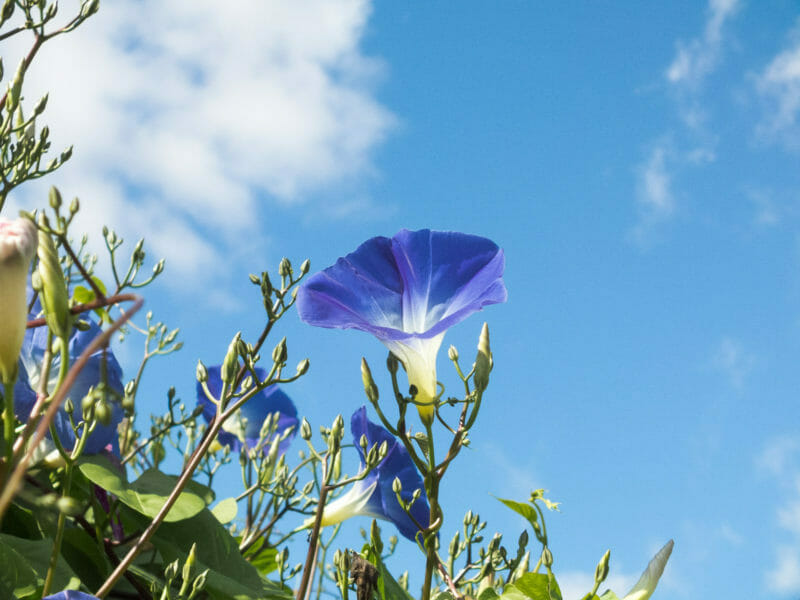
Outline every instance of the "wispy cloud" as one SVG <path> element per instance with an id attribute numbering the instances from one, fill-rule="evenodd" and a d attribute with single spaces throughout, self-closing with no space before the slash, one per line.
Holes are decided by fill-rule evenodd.
<path id="1" fill-rule="evenodd" d="M 740 391 L 743 388 L 747 377 L 753 369 L 756 363 L 756 359 L 755 355 L 748 351 L 740 341 L 730 337 L 726 337 L 721 340 L 714 353 L 713 360 L 714 365 L 726 375 L 732 387 Z"/>
<path id="2" fill-rule="evenodd" d="M 794 149 L 800 148 L 800 124 L 798 120 L 800 113 L 800 20 L 790 34 L 786 45 L 755 78 L 756 89 L 765 104 L 764 117 L 757 128 L 757 133 L 762 139 L 769 140 L 780 139 Z"/>
<path id="3" fill-rule="evenodd" d="M 654 228 L 659 224 L 670 219 L 675 211 L 675 200 L 672 188 L 672 177 L 668 167 L 668 160 L 670 156 L 669 146 L 665 143 L 658 143 L 652 148 L 648 157 L 637 169 L 637 186 L 636 193 L 638 221 L 631 233 L 633 240 L 640 244 L 646 244 L 651 238 Z"/>
<path id="4" fill-rule="evenodd" d="M 576 598 L 583 598 L 592 588 L 594 584 L 594 577 L 593 573 L 582 572 L 578 571 L 568 571 L 566 572 L 558 573 L 557 578 L 563 598 L 571 599 Z M 635 584 L 641 574 L 637 573 L 614 573 L 612 568 L 612 572 L 600 587 L 600 592 L 610 589 L 616 593 L 621 598 Z"/>
<path id="5" fill-rule="evenodd" d="M 765 586 L 771 591 L 786 595 L 795 595 L 800 593 L 800 464 L 798 464 L 798 453 L 800 449 L 800 439 L 793 436 L 780 436 L 772 439 L 766 444 L 755 460 L 756 467 L 762 472 L 774 478 L 788 494 L 774 512 L 776 523 L 789 535 L 787 541 L 775 547 L 772 565 L 764 571 Z"/>
<path id="6" fill-rule="evenodd" d="M 229 6 L 212 0 L 118 0 L 108 3 L 78 31 L 47 44 L 25 83 L 29 99 L 51 91 L 45 119 L 50 124 L 55 148 L 75 143 L 75 158 L 46 183 L 58 183 L 67 195 L 79 194 L 88 211 L 84 225 L 107 221 L 128 233 L 144 230 L 156 253 L 165 255 L 184 280 L 216 268 L 218 272 L 244 251 L 240 240 L 247 238 L 250 254 L 263 250 L 263 235 L 253 235 L 279 226 L 274 216 L 280 205 L 307 201 L 318 191 L 362 178 L 372 172 L 371 154 L 392 129 L 395 117 L 374 98 L 374 87 L 383 72 L 381 62 L 365 55 L 359 46 L 370 14 L 369 0 L 312 0 L 305 2 L 244 0 Z M 43 188 L 31 185 L 26 195 L 16 197 L 17 204 L 42 204 Z M 11 55 L 26 50 L 20 43 L 4 49 L 7 64 L 14 64 Z M 68 1 L 59 7 L 64 15 L 71 8 Z"/>
<path id="7" fill-rule="evenodd" d="M 735 13 L 739 6 L 738 0 L 710 0 L 707 11 L 708 15 L 702 35 L 688 42 L 678 41 L 676 54 L 665 73 L 666 79 L 673 85 L 689 86 L 693 87 L 697 86 L 711 73 L 718 63 L 721 51 L 723 39 L 723 26 Z"/>

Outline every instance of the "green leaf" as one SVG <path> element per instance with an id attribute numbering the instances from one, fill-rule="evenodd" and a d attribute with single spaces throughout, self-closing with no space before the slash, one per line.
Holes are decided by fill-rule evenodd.
<path id="1" fill-rule="evenodd" d="M 82 529 L 75 527 L 65 528 L 62 546 L 62 554 L 69 565 L 87 587 L 93 590 L 98 589 L 111 571 L 111 566 L 105 553 L 100 550 L 96 541 Z"/>
<path id="2" fill-rule="evenodd" d="M 528 504 L 518 502 L 513 500 L 496 497 L 496 499 L 515 512 L 516 512 L 525 518 L 535 528 L 535 524 L 538 520 L 538 514 L 535 508 Z"/>
<path id="3" fill-rule="evenodd" d="M 619 600 L 618 596 L 611 590 L 609 590 L 611 589 L 607 590 L 600 596 L 600 600 Z"/>
<path id="4" fill-rule="evenodd" d="M 235 498 L 229 497 L 221 501 L 214 506 L 211 511 L 221 524 L 226 524 L 231 522 L 236 516 L 238 510 L 238 506 Z"/>
<path id="5" fill-rule="evenodd" d="M 245 553 L 245 558 L 263 575 L 269 574 L 277 569 L 277 556 L 278 552 L 276 548 L 268 547 L 264 547 L 265 539 L 261 538 L 252 545 Z M 241 545 L 242 537 L 235 537 L 237 545 Z"/>
<path id="6" fill-rule="evenodd" d="M 561 592 L 554 578 L 551 579 L 547 574 L 533 573 L 525 573 L 512 584 L 506 586 L 502 598 L 506 599 L 506 593 L 511 585 L 520 593 L 525 597 L 532 600 L 552 600 L 561 598 Z"/>
<path id="7" fill-rule="evenodd" d="M 77 304 L 86 304 L 96 299 L 96 296 L 93 291 L 83 286 L 79 285 L 74 287 L 73 292 L 73 298 Z"/>
<path id="8" fill-rule="evenodd" d="M 30 540 L 0 533 L 0 589 L 3 598 L 27 598 L 39 595 L 43 586 L 53 548 L 53 540 Z M 58 561 L 54 574 L 52 590 L 79 589 L 81 582 L 63 559 Z"/>
<path id="9" fill-rule="evenodd" d="M 477 600 L 496 600 L 500 598 L 497 592 L 494 588 L 489 587 L 480 592 L 478 596 Z"/>
<path id="10" fill-rule="evenodd" d="M 160 511 L 175 486 L 178 477 L 166 475 L 155 469 L 146 470 L 134 483 L 128 483 L 124 474 L 116 469 L 108 459 L 99 455 L 80 458 L 79 469 L 86 478 L 119 498 L 122 503 L 142 514 L 152 518 Z M 175 522 L 191 518 L 204 509 L 213 499 L 213 492 L 208 488 L 190 480 L 165 518 L 165 522 Z"/>
<path id="11" fill-rule="evenodd" d="M 292 600 L 292 595 L 289 589 L 263 578 L 255 567 L 244 559 L 239 551 L 237 542 L 208 509 L 203 509 L 194 517 L 176 522 L 162 524 L 151 539 L 152 543 L 162 556 L 165 565 L 177 559 L 182 563 L 186 560 L 189 551 L 193 543 L 198 542 L 196 550 L 197 561 L 192 573 L 199 573 L 205 569 L 209 570 L 205 590 L 213 600 L 252 600 L 253 598 L 283 600 Z M 142 516 L 129 512 L 126 516 L 135 521 L 137 526 L 146 527 L 149 521 Z"/>

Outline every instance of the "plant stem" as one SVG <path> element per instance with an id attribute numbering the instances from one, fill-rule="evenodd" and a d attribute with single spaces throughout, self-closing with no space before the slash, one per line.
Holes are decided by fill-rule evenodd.
<path id="1" fill-rule="evenodd" d="M 297 593 L 296 600 L 305 600 L 316 556 L 316 552 L 317 548 L 325 504 L 329 490 L 328 484 L 327 461 L 327 456 L 323 463 L 323 483 L 320 488 L 320 495 L 317 504 L 315 517 L 302 577 Z"/>
<path id="2" fill-rule="evenodd" d="M 425 423 L 428 440 L 428 471 L 425 478 L 426 491 L 430 506 L 430 520 L 429 529 L 433 528 L 438 519 L 438 486 L 439 482 L 437 478 L 434 445 L 432 427 L 430 422 Z M 426 551 L 426 559 L 425 574 L 422 592 L 422 600 L 430 600 L 433 572 L 437 564 L 437 560 L 435 544 L 435 531 L 426 531 L 425 547 Z"/>
<path id="3" fill-rule="evenodd" d="M 13 407 L 14 407 L 14 381 L 3 381 L 4 391 L 4 403 L 3 416 L 4 428 L 3 432 L 5 445 L 5 454 L 4 463 L 1 471 L 2 475 L 0 479 L 5 480 L 5 473 L 10 473 L 12 468 L 14 427 L 15 419 Z"/>

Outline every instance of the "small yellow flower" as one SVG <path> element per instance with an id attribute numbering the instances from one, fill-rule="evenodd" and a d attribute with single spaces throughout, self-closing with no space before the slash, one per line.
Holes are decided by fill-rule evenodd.
<path id="1" fill-rule="evenodd" d="M 9 220 L 0 217 L 0 380 L 9 384 L 16 378 L 17 362 L 25 331 L 27 318 L 26 291 L 26 284 L 29 266 L 37 247 L 37 230 L 33 223 L 26 219 Z"/>

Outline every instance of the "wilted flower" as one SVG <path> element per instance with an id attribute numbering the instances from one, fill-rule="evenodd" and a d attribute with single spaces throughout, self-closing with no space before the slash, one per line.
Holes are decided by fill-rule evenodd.
<path id="1" fill-rule="evenodd" d="M 65 399 L 69 399 L 73 409 L 72 416 L 76 426 L 83 418 L 83 400 L 92 387 L 103 398 L 94 406 L 98 420 L 84 448 L 84 454 L 97 454 L 110 445 L 113 451 L 119 453 L 117 428 L 123 417 L 120 401 L 123 392 L 121 368 L 110 349 L 101 349 L 91 355 L 88 361 L 78 374 Z M 26 332 L 19 360 L 24 368 L 20 370 L 19 384 L 36 390 L 39 386 L 44 356 L 47 345 L 47 328 L 39 327 Z M 87 331 L 73 328 L 68 345 L 70 362 L 75 361 L 92 341 L 103 332 L 91 319 Z M 62 405 L 55 418 L 53 424 L 62 444 L 68 450 L 73 448 L 76 440 L 68 414 Z M 23 423 L 28 420 L 36 395 L 29 391 L 21 394 L 15 394 L 15 414 Z M 46 389 L 48 393 L 53 393 L 57 382 L 61 356 L 55 352 Z M 31 317 L 38 312 L 38 304 Z M 102 416 L 98 411 L 106 412 Z"/>
<path id="2" fill-rule="evenodd" d="M 0 382 L 11 382 L 15 380 L 18 358 L 27 322 L 26 285 L 29 266 L 37 248 L 37 231 L 32 222 L 26 219 L 20 219 L 13 221 L 0 217 Z"/>
<path id="3" fill-rule="evenodd" d="M 659 551 L 650 562 L 638 581 L 622 600 L 647 600 L 651 597 L 662 574 L 673 549 L 674 543 L 672 539 L 659 550 Z"/>
<path id="4" fill-rule="evenodd" d="M 454 232 L 400 230 L 393 238 L 374 237 L 332 266 L 313 276 L 300 288 L 297 303 L 300 318 L 309 324 L 332 328 L 353 328 L 372 333 L 403 362 L 411 386 L 416 386 L 420 416 L 429 422 L 433 417 L 433 402 L 437 395 L 436 357 L 446 330 L 484 306 L 505 301 L 507 294 L 502 279 L 504 255 L 498 246 L 486 238 Z"/>
<path id="5" fill-rule="evenodd" d="M 366 408 L 362 406 L 351 417 L 351 430 L 361 462 L 361 472 L 366 468 L 365 450 L 358 444 L 363 434 L 367 440 L 367 450 L 375 444 L 387 443 L 387 454 L 365 478 L 355 483 L 349 491 L 324 507 L 322 526 L 335 524 L 353 516 L 369 516 L 393 522 L 404 537 L 414 540 L 420 529 L 414 521 L 425 528 L 429 524 L 430 510 L 422 479 L 403 445 L 382 427 L 369 421 L 366 414 Z M 420 490 L 420 495 L 410 508 L 412 519 L 398 502 L 392 487 L 396 477 L 403 488 L 400 494 L 404 502 L 408 504 L 416 490 Z"/>
<path id="6" fill-rule="evenodd" d="M 285 451 L 296 433 L 298 424 L 297 411 L 291 399 L 276 385 L 271 385 L 253 396 L 239 409 L 238 414 L 227 420 L 218 436 L 218 440 L 221 444 L 229 446 L 233 451 L 239 451 L 243 442 L 239 437 L 242 432 L 242 425 L 244 425 L 243 434 L 245 446 L 249 449 L 255 449 L 261 442 L 263 448 L 265 440 L 259 440 L 262 426 L 266 418 L 273 413 L 279 413 L 277 425 L 277 435 L 281 435 L 291 427 L 295 428 L 281 444 L 280 451 Z M 203 409 L 203 416 L 208 424 L 215 418 L 217 408 L 206 396 L 201 384 L 197 383 L 197 402 Z M 207 368 L 208 376 L 207 385 L 211 394 L 218 399 L 222 391 L 221 369 L 219 365 Z M 261 380 L 267 375 L 263 369 L 257 368 L 254 370 Z"/>

